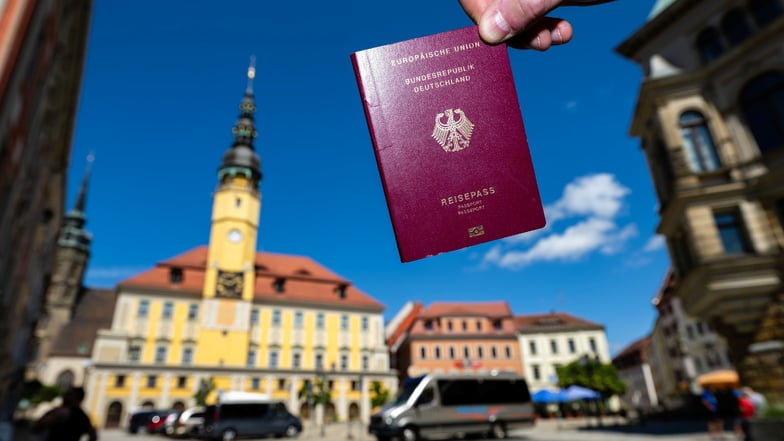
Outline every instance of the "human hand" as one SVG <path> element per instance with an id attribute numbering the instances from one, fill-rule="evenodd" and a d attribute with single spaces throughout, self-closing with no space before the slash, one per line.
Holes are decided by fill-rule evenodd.
<path id="1" fill-rule="evenodd" d="M 518 48 L 530 48 L 538 50 L 545 50 L 554 45 L 564 44 L 571 40 L 573 33 L 572 25 L 567 20 L 546 16 L 559 6 L 584 6 L 608 2 L 614 0 L 459 0 L 464 10 L 478 26 L 481 38 L 489 44 L 496 44 L 506 41 L 510 46 Z"/>

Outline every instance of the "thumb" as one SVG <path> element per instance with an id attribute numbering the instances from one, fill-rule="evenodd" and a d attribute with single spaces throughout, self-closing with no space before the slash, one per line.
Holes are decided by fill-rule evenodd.
<path id="1" fill-rule="evenodd" d="M 479 21 L 479 32 L 484 41 L 490 44 L 500 43 L 524 31 L 530 24 L 544 16 L 561 3 L 561 0 L 496 0 L 484 11 Z"/>

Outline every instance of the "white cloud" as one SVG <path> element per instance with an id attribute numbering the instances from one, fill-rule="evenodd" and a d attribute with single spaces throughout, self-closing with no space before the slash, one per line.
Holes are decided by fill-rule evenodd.
<path id="1" fill-rule="evenodd" d="M 646 252 L 652 252 L 664 248 L 665 244 L 665 240 L 663 236 L 659 235 L 654 235 L 656 236 L 651 237 L 646 244 L 643 249 Z"/>
<path id="2" fill-rule="evenodd" d="M 481 260 L 485 263 L 508 269 L 518 269 L 535 262 L 576 261 L 594 252 L 610 255 L 620 252 L 628 241 L 639 234 L 635 224 L 630 224 L 620 227 L 615 220 L 623 211 L 625 197 L 630 194 L 630 190 L 619 183 L 612 174 L 603 173 L 579 177 L 565 187 L 562 198 L 544 208 L 548 221 L 548 227 L 534 232 L 526 233 L 508 238 L 488 251 Z M 553 225 L 559 221 L 572 223 L 560 232 L 554 231 Z"/>
<path id="3" fill-rule="evenodd" d="M 623 204 L 623 199 L 630 193 L 629 189 L 617 182 L 612 174 L 604 173 L 579 177 L 565 187 L 562 198 L 545 208 L 549 215 L 548 220 L 553 221 L 576 215 L 596 216 L 604 218 L 613 218 L 617 216 Z"/>

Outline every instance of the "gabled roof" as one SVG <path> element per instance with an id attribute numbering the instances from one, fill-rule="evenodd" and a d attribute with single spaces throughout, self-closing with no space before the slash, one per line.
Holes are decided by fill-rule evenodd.
<path id="1" fill-rule="evenodd" d="M 419 302 L 416 302 L 412 304 L 410 309 L 407 314 L 400 318 L 399 324 L 393 329 L 391 331 L 387 337 L 387 341 L 386 342 L 389 349 L 393 352 L 397 349 L 397 343 L 405 339 L 413 324 L 414 324 L 424 308 L 423 304 Z"/>
<path id="2" fill-rule="evenodd" d="M 511 317 L 512 313 L 508 303 L 504 301 L 496 302 L 435 302 L 423 310 L 420 316 L 423 318 L 432 318 L 452 316 L 467 317 L 475 317 L 498 318 Z"/>
<path id="3" fill-rule="evenodd" d="M 255 298 L 260 301 L 269 300 L 283 302 L 310 303 L 361 308 L 383 312 L 384 306 L 376 300 L 354 287 L 349 282 L 308 257 L 264 252 L 257 252 L 255 258 Z M 172 258 L 159 263 L 155 267 L 126 279 L 119 283 L 118 288 L 137 288 L 167 292 L 180 292 L 198 295 L 203 291 L 207 262 L 208 246 L 199 246 Z M 178 268 L 182 273 L 181 281 L 176 283 L 171 282 L 171 271 Z M 284 280 L 284 292 L 278 292 L 275 288 L 275 281 Z M 345 296 L 338 295 L 341 288 L 345 290 Z"/>
<path id="4" fill-rule="evenodd" d="M 115 305 L 116 295 L 113 290 L 101 289 L 87 289 L 81 295 L 71 321 L 63 327 L 56 339 L 50 351 L 50 356 L 75 356 L 89 358 L 92 352 L 92 347 L 99 329 L 110 328 L 112 323 Z"/>
<path id="5" fill-rule="evenodd" d="M 612 360 L 613 364 L 617 366 L 622 365 L 628 366 L 634 364 L 641 363 L 647 361 L 648 354 L 648 350 L 650 343 L 650 336 L 645 336 L 631 343 L 620 351 Z"/>
<path id="6" fill-rule="evenodd" d="M 553 312 L 545 314 L 519 315 L 515 317 L 515 322 L 518 332 L 524 333 L 557 332 L 565 330 L 603 330 L 604 326 L 600 324 L 577 317 L 567 313 L 562 313 Z"/>

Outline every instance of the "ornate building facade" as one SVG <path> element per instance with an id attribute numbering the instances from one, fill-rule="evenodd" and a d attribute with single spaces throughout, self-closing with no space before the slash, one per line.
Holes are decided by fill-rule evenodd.
<path id="1" fill-rule="evenodd" d="M 436 302 L 426 307 L 414 302 L 404 306 L 386 329 L 388 344 L 392 352 L 393 363 L 402 379 L 430 373 L 488 372 L 493 370 L 523 373 L 513 314 L 507 302 Z"/>
<path id="2" fill-rule="evenodd" d="M 89 259 L 90 251 L 91 235 L 85 228 L 87 220 L 86 205 L 90 168 L 89 164 L 73 208 L 66 215 L 58 237 L 55 261 L 45 298 L 45 303 L 38 321 L 35 335 L 37 344 L 34 350 L 35 356 L 28 367 L 28 378 L 38 378 L 47 368 L 47 361 L 52 354 L 53 348 L 64 327 L 71 322 L 85 292 L 82 284 Z M 75 383 L 76 375 L 64 373 L 64 377 L 54 382 L 44 381 L 44 384 L 59 384 L 62 390 Z M 51 373 L 47 373 L 46 377 L 51 377 Z M 77 382 L 81 385 L 82 379 Z"/>
<path id="3" fill-rule="evenodd" d="M 328 418 L 369 420 L 370 409 L 369 384 L 377 380 L 394 392 L 397 382 L 389 366 L 389 357 L 383 334 L 383 305 L 309 257 L 256 252 L 256 243 L 261 205 L 261 163 L 253 145 L 256 135 L 252 81 L 255 71 L 250 68 L 248 88 L 240 104 L 240 115 L 233 129 L 234 143 L 223 155 L 213 205 L 209 245 L 196 247 L 121 282 L 116 289 L 117 300 L 110 328 L 99 330 L 92 354 L 86 405 L 95 422 L 104 427 L 119 426 L 129 412 L 141 407 L 176 408 L 195 406 L 194 394 L 204 381 L 211 380 L 216 387 L 207 401 L 214 401 L 217 393 L 229 391 L 261 392 L 285 403 L 292 412 L 303 414 L 309 409 L 301 391 L 320 379 L 331 392 L 332 402 L 325 410 Z"/>
<path id="4" fill-rule="evenodd" d="M 75 0 L 23 1 L 0 1 L 0 137 L 0 261 L 0 391 L 0 441 L 11 433 L 9 422 L 16 406 L 26 366 L 32 357 L 34 344 L 34 333 L 52 266 L 64 205 L 64 190 L 78 96 L 80 88 L 92 2 Z"/>
<path id="5" fill-rule="evenodd" d="M 738 369 L 742 382 L 766 394 L 769 400 L 784 401 L 784 197 L 784 3 L 780 0 L 658 0 L 647 22 L 616 49 L 619 53 L 640 65 L 644 75 L 630 133 L 640 139 L 660 202 L 658 233 L 666 237 L 677 283 L 672 295 L 679 299 L 686 313 L 709 325 L 726 339 L 732 361 Z"/>
<path id="6" fill-rule="evenodd" d="M 648 350 L 650 364 L 653 368 L 653 376 L 661 406 L 667 409 L 676 409 L 689 404 L 701 391 L 699 383 L 702 376 L 717 371 L 734 369 L 727 348 L 725 340 L 714 331 L 708 323 L 693 318 L 684 311 L 681 300 L 673 295 L 677 288 L 676 280 L 672 274 L 668 274 L 663 285 L 652 303 L 657 310 L 657 315 L 651 335 Z"/>

